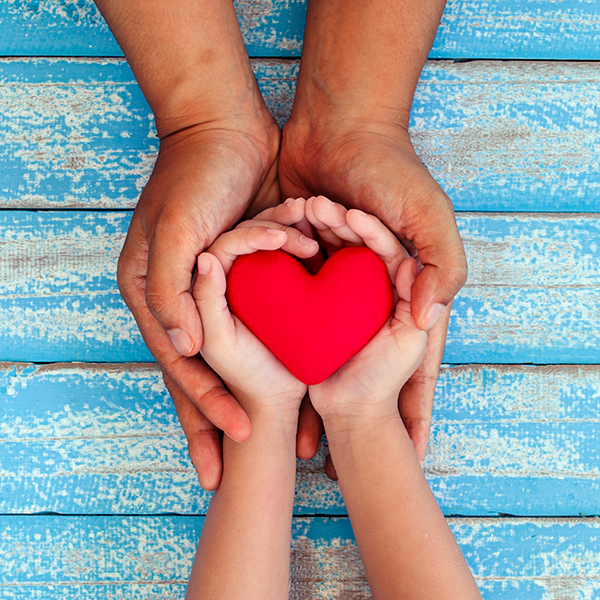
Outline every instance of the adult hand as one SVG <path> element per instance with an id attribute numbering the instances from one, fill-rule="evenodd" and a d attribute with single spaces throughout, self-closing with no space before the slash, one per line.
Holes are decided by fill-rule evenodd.
<path id="1" fill-rule="evenodd" d="M 310 126 L 309 121 L 292 118 L 284 128 L 279 171 L 282 191 L 285 195 L 306 197 L 317 194 L 323 194 L 349 208 L 358 208 L 375 215 L 397 235 L 413 256 L 417 257 L 423 268 L 412 287 L 411 313 L 418 328 L 429 332 L 427 351 L 422 364 L 403 387 L 399 397 L 399 410 L 416 450 L 419 460 L 423 461 L 428 440 L 435 385 L 443 352 L 452 299 L 466 279 L 467 269 L 463 247 L 456 225 L 451 202 L 416 156 L 407 132 L 391 120 L 378 119 L 370 120 L 341 113 L 321 122 L 318 128 Z"/>
<path id="2" fill-rule="evenodd" d="M 123 297 L 134 314 L 147 345 L 162 368 L 189 444 L 189 450 L 203 488 L 216 489 L 221 475 L 221 447 L 216 425 L 234 439 L 243 440 L 250 435 L 250 424 L 245 413 L 229 395 L 217 376 L 198 358 L 194 358 L 202 343 L 200 319 L 189 291 L 196 258 L 223 230 L 228 229 L 250 209 L 250 214 L 281 200 L 277 180 L 277 157 L 280 133 L 262 98 L 249 61 L 233 4 L 228 0 L 179 0 L 175 3 L 140 0 L 95 0 L 124 54 L 153 113 L 161 144 L 155 168 L 135 211 L 119 263 L 118 280 Z"/>
<path id="3" fill-rule="evenodd" d="M 277 157 L 279 130 L 269 115 L 260 123 L 249 118 L 225 120 L 175 133 L 162 141 L 156 165 L 134 213 L 118 266 L 118 280 L 121 293 L 136 319 L 145 342 L 163 370 L 166 384 L 172 396 L 189 445 L 190 456 L 198 472 L 201 485 L 207 489 L 218 488 L 222 468 L 220 438 L 217 428 L 222 429 L 235 440 L 245 440 L 250 434 L 250 424 L 246 415 L 210 368 L 196 355 L 202 344 L 201 320 L 190 292 L 196 257 L 223 231 L 232 227 L 247 211 L 256 212 L 265 206 L 279 202 L 280 194 L 277 179 Z"/>

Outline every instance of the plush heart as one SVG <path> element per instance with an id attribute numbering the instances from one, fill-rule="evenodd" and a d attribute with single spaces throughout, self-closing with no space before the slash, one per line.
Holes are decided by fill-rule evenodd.
<path id="1" fill-rule="evenodd" d="M 349 247 L 336 252 L 323 266 L 315 276 L 310 275 L 298 260 L 283 251 L 261 251 L 239 257 L 234 263 L 227 278 L 227 299 L 231 310 L 272 352 L 298 379 L 308 385 L 322 382 L 364 347 L 389 318 L 393 305 L 393 292 L 386 266 L 374 252 L 364 247 Z"/>

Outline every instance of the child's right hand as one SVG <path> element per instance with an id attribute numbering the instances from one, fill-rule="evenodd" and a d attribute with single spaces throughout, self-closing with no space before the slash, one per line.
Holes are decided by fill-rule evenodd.
<path id="1" fill-rule="evenodd" d="M 373 419 L 398 418 L 398 398 L 401 388 L 422 362 L 427 343 L 427 334 L 416 327 L 410 312 L 410 290 L 418 272 L 415 260 L 410 257 L 392 232 L 375 217 L 356 210 L 347 211 L 343 206 L 320 197 L 308 199 L 306 213 L 309 220 L 334 249 L 348 243 L 365 245 L 371 249 L 385 262 L 397 295 L 397 303 L 394 313 L 382 328 L 364 348 L 325 381 L 309 388 L 309 394 L 314 407 L 323 419 L 326 429 L 334 422 L 344 427 L 354 427 Z"/>
<path id="2" fill-rule="evenodd" d="M 193 290 L 193 295 L 202 318 L 204 338 L 201 353 L 206 362 L 219 374 L 229 390 L 245 409 L 252 420 L 252 412 L 258 407 L 287 411 L 297 417 L 300 403 L 306 391 L 306 386 L 293 376 L 287 369 L 241 321 L 229 311 L 225 295 L 227 275 L 237 257 L 260 250 L 272 250 L 281 249 L 302 259 L 312 257 L 318 250 L 318 243 L 304 236 L 299 231 L 282 223 L 291 225 L 304 218 L 304 199 L 290 205 L 286 204 L 263 212 L 252 220 L 243 222 L 235 229 L 221 235 L 208 250 L 198 257 L 197 268 L 197 277 Z"/>

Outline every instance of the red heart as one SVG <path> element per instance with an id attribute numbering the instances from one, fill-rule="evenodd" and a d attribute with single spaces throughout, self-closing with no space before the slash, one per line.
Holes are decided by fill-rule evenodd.
<path id="1" fill-rule="evenodd" d="M 366 345 L 388 319 L 393 306 L 393 292 L 386 266 L 374 252 L 364 247 L 349 247 L 335 253 L 315 276 L 310 275 L 297 259 L 282 251 L 260 251 L 239 257 L 232 266 L 227 281 L 227 299 L 231 310 L 272 352 L 298 379 L 308 385 L 320 383 L 328 377 Z"/>

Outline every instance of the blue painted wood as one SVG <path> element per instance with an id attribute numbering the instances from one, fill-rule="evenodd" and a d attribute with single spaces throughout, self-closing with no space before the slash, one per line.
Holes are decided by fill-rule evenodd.
<path id="1" fill-rule="evenodd" d="M 568 212 L 600 212 L 600 108 L 589 99 L 600 96 L 600 71 L 595 64 L 559 63 L 482 62 L 470 63 L 429 62 L 425 67 L 415 97 L 410 132 L 420 158 L 451 197 L 457 210 Z M 57 60 L 0 60 L 0 124 L 7 133 L 0 141 L 0 208 L 133 208 L 151 172 L 158 148 L 152 115 L 128 67 L 123 61 Z M 280 61 L 254 61 L 253 66 L 266 102 L 281 126 L 285 123 L 292 105 L 299 63 Z"/>
<path id="2" fill-rule="evenodd" d="M 539 364 L 600 363 L 600 294 L 600 248 L 593 240 L 600 239 L 600 223 L 597 216 L 508 215 L 462 214 L 457 220 L 463 236 L 472 276 L 454 302 L 444 361 L 451 363 L 530 363 Z M 130 212 L 54 212 L 0 211 L 0 348 L 0 360 L 47 362 L 83 360 L 112 362 L 147 361 L 152 359 L 116 286 L 116 264 L 130 219 Z"/>
<path id="3" fill-rule="evenodd" d="M 26 0 L 1 0 L 0 5 L 0 56 L 123 56 L 122 52 L 92 0 L 54 0 L 48 1 Z M 235 6 L 249 56 L 299 56 L 302 42 L 306 5 L 302 0 L 281 0 L 274 2 L 252 2 L 248 0 L 237 0 Z"/>
<path id="4" fill-rule="evenodd" d="M 130 219 L 130 214 L 101 212 L 51 213 L 21 212 L 0 212 L 0 237 L 2 248 L 0 263 L 0 319 L 4 324 L 0 331 L 0 357 L 14 355 L 40 362 L 51 362 L 57 352 L 64 360 L 101 360 L 109 347 L 115 362 L 130 360 L 152 360 L 128 309 L 121 298 L 116 285 L 116 263 Z"/>
<path id="5" fill-rule="evenodd" d="M 158 150 L 158 141 L 151 112 L 127 64 L 121 61 L 17 59 L 0 61 L 0 125 L 5 134 L 0 141 L 0 207 L 29 208 L 66 208 L 78 206 L 89 208 L 133 208 L 151 172 Z M 297 73 L 298 65 L 283 65 L 276 60 L 253 64 L 263 93 L 274 115 L 282 125 L 289 113 L 293 99 L 290 89 L 292 83 L 286 77 Z"/>
<path id="6" fill-rule="evenodd" d="M 597 63 L 523 62 L 493 62 L 478 61 L 467 63 L 429 62 L 424 69 L 416 92 L 411 115 L 411 137 L 418 154 L 433 176 L 444 187 L 458 211 L 600 212 L 600 109 L 593 99 L 600 97 L 600 69 Z"/>
<path id="7" fill-rule="evenodd" d="M 561 0 L 557 2 L 545 0 L 448 0 L 430 55 L 436 58 L 474 58 L 568 60 L 598 60 L 600 56 L 600 22 L 597 2 L 593 0 Z"/>
<path id="8" fill-rule="evenodd" d="M 203 522 L 202 518 L 164 516 L 160 518 L 122 517 L 1 516 L 0 524 L 0 597 L 6 600 L 76 598 L 182 598 Z M 480 586 L 484 600 L 508 599 L 515 600 L 554 600 L 561 598 L 600 598 L 600 558 L 597 545 L 599 524 L 597 520 L 509 519 L 451 519 L 450 525 Z M 348 519 L 307 518 L 294 520 L 292 528 L 290 599 L 342 600 L 348 598 L 367 600 L 370 595 Z"/>
<path id="9" fill-rule="evenodd" d="M 592 0 L 562 0 L 558 5 L 551 0 L 494 0 L 488 3 L 477 0 L 448 0 L 430 56 L 432 58 L 472 59 L 476 58 L 597 60 L 600 56 L 600 28 L 596 3 Z M 41 56 L 122 56 L 121 52 L 104 21 L 91 0 L 1 0 L 0 5 L 0 55 Z M 305 0 L 281 0 L 267 1 L 237 0 L 235 5 L 249 56 L 272 57 L 299 57 L 301 52 L 306 6 Z"/>
<path id="10" fill-rule="evenodd" d="M 0 365 L 0 514 L 14 514 L 52 512 L 63 514 L 206 514 L 211 495 L 200 489 L 175 412 L 156 365 Z M 600 367 L 570 367 L 478 366 L 444 367 L 438 382 L 429 449 L 423 470 L 445 515 L 469 515 L 574 516 L 600 514 L 600 452 L 593 442 L 600 417 Z M 294 512 L 298 515 L 346 515 L 338 486 L 324 475 L 325 444 L 312 461 L 299 461 Z"/>

